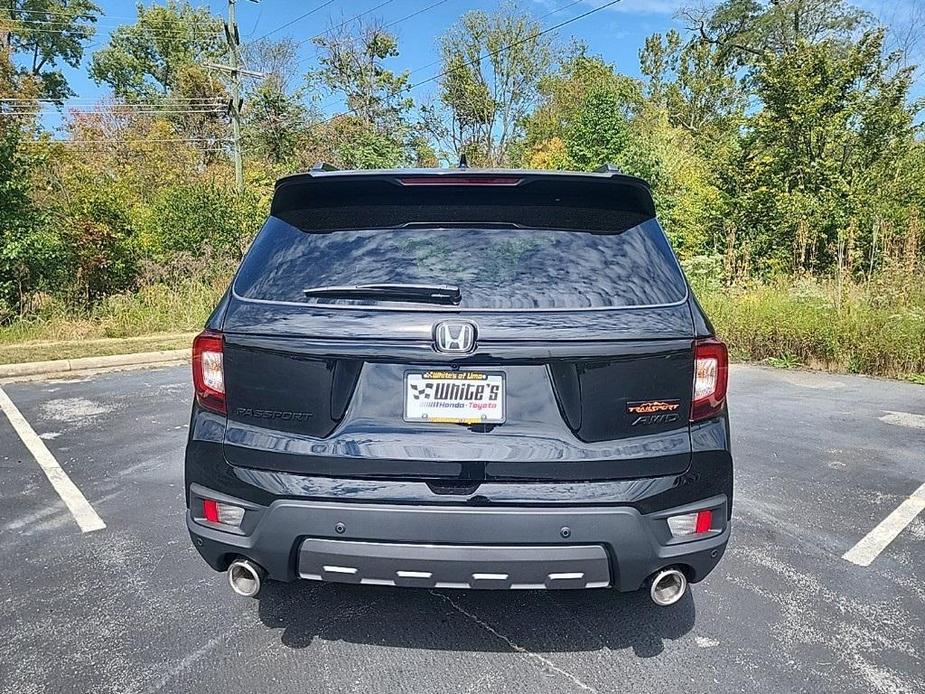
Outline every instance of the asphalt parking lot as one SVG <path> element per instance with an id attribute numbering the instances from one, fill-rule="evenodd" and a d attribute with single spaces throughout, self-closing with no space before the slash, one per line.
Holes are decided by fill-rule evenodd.
<path id="1" fill-rule="evenodd" d="M 735 366 L 730 395 L 737 479 L 732 542 L 718 569 L 672 608 L 655 608 L 645 595 L 610 592 L 484 592 L 424 591 L 302 583 L 269 585 L 256 601 L 231 594 L 224 576 L 210 571 L 191 546 L 184 524 L 182 461 L 191 394 L 187 366 L 117 373 L 67 381 L 6 384 L 2 388 L 106 526 L 84 533 L 7 417 L 0 418 L 0 691 L 20 694 L 39 692 L 273 691 L 280 692 L 665 692 L 670 691 L 925 692 L 925 514 L 914 495 L 925 481 L 925 387 L 889 381 Z M 894 539 L 864 567 L 842 557 L 901 506 L 908 512 Z"/>

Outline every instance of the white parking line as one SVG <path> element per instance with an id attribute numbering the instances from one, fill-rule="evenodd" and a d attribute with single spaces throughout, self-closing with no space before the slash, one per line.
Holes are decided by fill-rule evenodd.
<path id="1" fill-rule="evenodd" d="M 925 484 L 922 484 L 916 491 L 854 546 L 844 554 L 842 558 L 860 566 L 869 566 L 876 558 L 921 511 L 925 509 Z"/>
<path id="2" fill-rule="evenodd" d="M 45 444 L 4 391 L 0 387 L 0 407 L 6 415 L 12 426 L 35 459 L 59 496 L 68 508 L 83 533 L 106 528 L 105 524 L 81 492 L 60 466 Z"/>

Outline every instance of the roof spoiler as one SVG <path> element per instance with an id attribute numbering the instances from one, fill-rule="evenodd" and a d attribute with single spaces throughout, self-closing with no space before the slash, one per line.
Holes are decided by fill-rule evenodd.
<path id="1" fill-rule="evenodd" d="M 339 171 L 342 169 L 324 161 L 317 161 L 311 168 L 311 172 L 317 173 Z M 623 174 L 624 172 L 612 163 L 607 162 L 594 169 L 594 173 L 604 173 Z M 466 153 L 461 152 L 457 168 L 462 169 L 470 169 Z"/>
<path id="2" fill-rule="evenodd" d="M 396 227 L 411 224 L 505 224 L 531 228 L 550 228 L 584 230 L 602 233 L 616 233 L 655 217 L 655 206 L 648 184 L 643 180 L 617 172 L 614 167 L 588 173 L 502 169 L 418 169 L 363 171 L 333 171 L 316 167 L 312 171 L 283 178 L 277 182 L 271 206 L 271 215 L 289 221 L 303 230 L 319 231 L 345 229 Z"/>

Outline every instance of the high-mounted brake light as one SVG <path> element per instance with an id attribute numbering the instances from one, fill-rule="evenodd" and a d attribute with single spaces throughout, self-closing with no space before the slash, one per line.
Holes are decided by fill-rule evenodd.
<path id="1" fill-rule="evenodd" d="M 714 338 L 707 338 L 694 341 L 694 378 L 690 420 L 694 422 L 710 418 L 721 412 L 725 404 L 728 376 L 728 358 L 727 349 L 724 343 Z"/>
<path id="2" fill-rule="evenodd" d="M 198 335 L 193 341 L 192 364 L 194 387 L 197 400 L 201 407 L 222 414 L 226 414 L 225 390 L 223 370 L 223 339 L 221 333 L 207 330 Z"/>
<path id="3" fill-rule="evenodd" d="M 515 186 L 520 184 L 522 179 L 518 177 L 504 176 L 465 176 L 451 174 L 447 175 L 401 177 L 397 180 L 404 186 Z"/>

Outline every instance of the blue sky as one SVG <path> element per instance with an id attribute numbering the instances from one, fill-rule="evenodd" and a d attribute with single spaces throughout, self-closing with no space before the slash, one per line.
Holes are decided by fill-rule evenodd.
<path id="1" fill-rule="evenodd" d="M 638 52 L 647 36 L 654 32 L 664 32 L 673 27 L 683 29 L 683 22 L 675 17 L 681 6 L 696 4 L 697 0 L 623 0 L 617 4 L 566 26 L 558 34 L 558 39 L 564 46 L 574 37 L 583 40 L 590 48 L 628 74 L 638 75 Z M 436 60 L 438 38 L 464 11 L 476 8 L 491 9 L 497 6 L 498 0 L 447 0 L 442 4 L 402 22 L 391 29 L 398 35 L 401 54 L 391 62 L 395 71 L 420 69 Z M 322 4 L 324 0 L 261 0 L 256 5 L 248 0 L 238 0 L 238 16 L 243 42 L 259 37 Z M 325 8 L 273 34 L 273 38 L 292 37 L 305 43 L 298 49 L 306 61 L 299 67 L 307 69 L 312 66 L 313 49 L 309 38 L 344 20 L 375 7 L 386 0 L 336 0 Z M 80 98 L 98 98 L 106 95 L 106 89 L 93 83 L 87 74 L 86 65 L 93 50 L 105 44 L 109 32 L 126 18 L 135 16 L 135 4 L 126 0 L 97 0 L 105 12 L 80 70 L 66 70 L 72 88 Z M 584 0 L 576 5 L 570 0 L 521 0 L 520 4 L 539 17 L 564 7 L 542 20 L 545 27 L 557 24 L 603 4 L 608 0 Z M 875 15 L 891 22 L 908 20 L 921 0 L 861 0 L 859 4 Z M 387 25 L 432 4 L 436 0 L 389 0 L 387 4 L 366 16 L 379 18 Z M 193 5 L 206 5 L 216 14 L 224 15 L 227 7 L 225 0 L 194 1 Z M 415 73 L 411 81 L 418 81 L 439 72 L 439 67 L 435 66 Z M 434 91 L 434 82 L 415 90 L 414 96 L 420 101 Z M 916 90 L 919 95 L 925 93 L 920 79 Z M 45 122 L 50 126 L 59 119 L 49 118 Z M 925 46 L 919 46 L 919 55 Z"/>
<path id="2" fill-rule="evenodd" d="M 564 43 L 572 36 L 583 39 L 588 45 L 624 70 L 635 74 L 638 68 L 637 54 L 646 35 L 656 31 L 664 31 L 675 23 L 671 16 L 681 4 L 680 0 L 622 0 L 621 3 L 564 27 L 559 37 Z M 468 9 L 491 9 L 498 6 L 497 0 L 448 0 L 442 4 L 391 28 L 398 35 L 401 55 L 392 62 L 395 70 L 418 68 L 437 60 L 437 38 Z M 238 0 L 238 16 L 243 43 L 260 36 L 321 4 L 322 0 L 300 1 L 262 0 L 256 5 L 247 0 Z M 276 39 L 286 36 L 304 40 L 342 21 L 381 4 L 384 0 L 337 0 L 322 10 L 272 35 Z M 393 0 L 366 17 L 378 17 L 387 25 L 431 4 L 435 0 Z M 93 83 L 83 69 L 69 74 L 71 86 L 80 97 L 93 97 L 106 91 Z M 550 15 L 543 21 L 544 27 L 556 24 L 602 4 L 607 0 L 589 0 Z M 572 0 L 521 0 L 521 5 L 539 16 L 572 4 Z M 134 4 L 123 0 L 97 0 L 107 15 L 118 17 L 135 16 Z M 104 18 L 92 43 L 103 45 L 114 22 Z M 217 14 L 224 15 L 227 7 L 225 0 L 202 2 Z M 301 56 L 309 58 L 314 54 L 309 41 L 299 48 Z M 439 71 L 436 67 L 415 74 L 415 79 L 425 78 Z M 432 88 L 433 84 L 419 88 L 423 93 Z M 312 64 L 310 60 L 300 66 L 308 68 Z"/>

